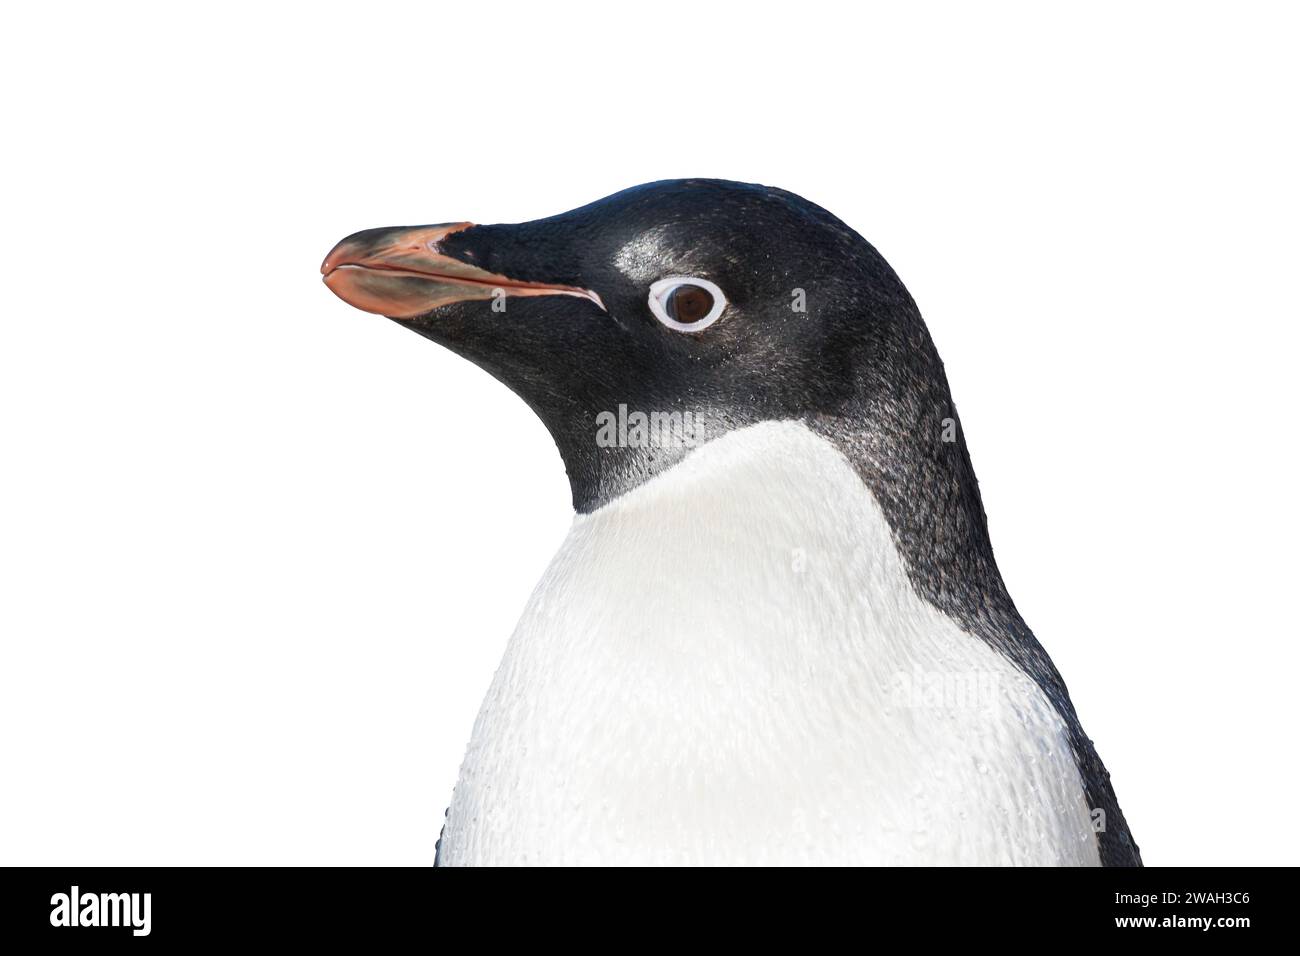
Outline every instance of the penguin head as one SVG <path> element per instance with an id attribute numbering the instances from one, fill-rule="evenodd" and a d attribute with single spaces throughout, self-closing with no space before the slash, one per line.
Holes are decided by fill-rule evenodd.
<path id="1" fill-rule="evenodd" d="M 717 180 L 677 180 L 641 185 L 560 215 L 521 224 L 483 225 L 460 223 L 367 230 L 350 236 L 331 250 L 322 268 L 326 284 L 347 303 L 388 317 L 478 364 L 524 399 L 549 429 L 566 463 L 577 510 L 591 511 L 677 462 L 702 442 L 759 421 L 846 415 L 904 383 L 897 353 L 911 342 L 924 354 L 929 344 L 911 298 L 893 271 L 868 243 L 827 211 L 782 189 Z"/>

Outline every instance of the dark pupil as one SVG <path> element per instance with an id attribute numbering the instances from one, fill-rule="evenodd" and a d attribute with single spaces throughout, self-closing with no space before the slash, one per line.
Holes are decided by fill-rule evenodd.
<path id="1" fill-rule="evenodd" d="M 666 299 L 665 308 L 667 315 L 673 320 L 683 324 L 693 324 L 705 318 L 713 307 L 713 299 L 711 293 L 698 286 L 683 284 L 674 288 Z"/>

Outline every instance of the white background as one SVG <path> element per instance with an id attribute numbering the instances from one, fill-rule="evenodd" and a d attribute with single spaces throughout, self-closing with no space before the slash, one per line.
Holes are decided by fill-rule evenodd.
<path id="1" fill-rule="evenodd" d="M 4 95 L 0 526 L 0 862 L 41 864 L 428 863 L 476 710 L 519 611 L 569 524 L 568 486 L 552 442 L 521 401 L 477 369 L 393 324 L 351 309 L 321 286 L 317 265 L 335 240 L 361 227 L 456 220 L 521 221 L 562 211 L 644 180 L 705 175 L 780 185 L 831 209 L 883 251 L 917 298 L 949 369 L 1010 592 L 1064 674 L 1149 864 L 1296 863 L 1296 508 L 1297 200 L 1296 25 L 1282 6 L 1172 4 L 939 6 L 638 4 L 421 4 L 62 6 L 55 12 L 9 9 L 0 58 Z"/>

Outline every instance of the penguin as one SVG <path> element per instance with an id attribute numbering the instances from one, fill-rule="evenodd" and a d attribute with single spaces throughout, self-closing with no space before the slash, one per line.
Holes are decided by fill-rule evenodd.
<path id="1" fill-rule="evenodd" d="M 325 284 L 352 307 L 387 317 L 473 362 L 518 394 L 551 433 L 567 471 L 575 514 L 570 531 L 528 602 L 476 720 L 435 853 L 435 865 L 1142 865 L 1107 772 L 1079 721 L 1061 676 L 1012 603 L 995 561 L 979 490 L 941 361 L 913 298 L 877 250 L 831 212 L 779 188 L 709 178 L 646 183 L 560 215 L 521 224 L 450 223 L 359 231 L 336 244 L 321 266 Z"/>

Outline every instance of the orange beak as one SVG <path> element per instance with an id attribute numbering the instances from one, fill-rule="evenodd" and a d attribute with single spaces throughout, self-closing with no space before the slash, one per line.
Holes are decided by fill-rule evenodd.
<path id="1" fill-rule="evenodd" d="M 474 223 L 464 222 L 426 226 L 371 229 L 353 234 L 335 245 L 321 266 L 325 284 L 345 302 L 364 311 L 398 319 L 414 318 L 446 304 L 471 300 L 486 300 L 504 296 L 571 295 L 587 298 L 604 308 L 597 293 L 581 288 L 513 280 L 447 256 L 440 251 L 439 242 L 448 235 L 471 228 Z"/>

